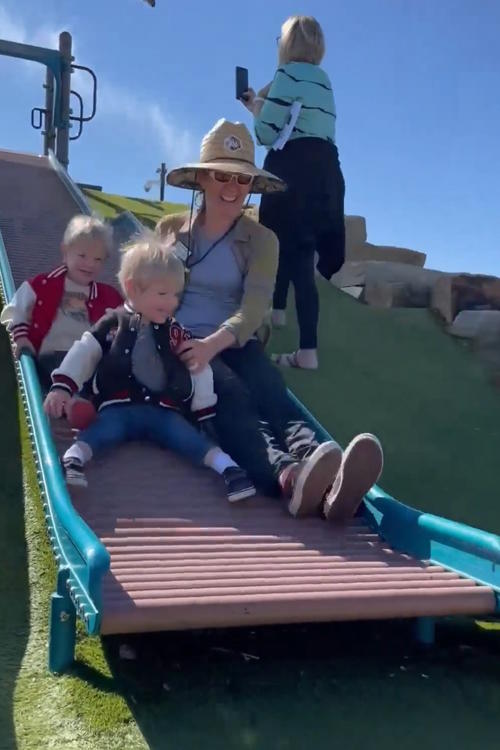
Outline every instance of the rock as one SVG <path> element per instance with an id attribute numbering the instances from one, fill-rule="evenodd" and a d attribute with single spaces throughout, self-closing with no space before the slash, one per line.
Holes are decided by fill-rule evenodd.
<path id="1" fill-rule="evenodd" d="M 355 299 L 359 299 L 359 298 L 363 292 L 363 287 L 361 286 L 345 286 L 347 287 L 342 287 L 342 291 L 347 294 L 355 298 Z"/>
<path id="2" fill-rule="evenodd" d="M 500 279 L 492 276 L 467 274 L 455 274 L 439 278 L 432 290 L 431 307 L 443 317 L 446 322 L 451 323 L 462 310 L 500 310 Z"/>
<path id="3" fill-rule="evenodd" d="M 423 267 L 426 259 L 426 254 L 421 252 L 407 249 L 389 246 L 380 246 L 365 242 L 364 244 L 353 248 L 346 247 L 346 259 L 349 261 L 388 261 L 413 265 Z"/>
<path id="4" fill-rule="evenodd" d="M 352 215 L 346 215 L 344 219 L 346 235 L 346 255 L 349 256 L 350 252 L 365 244 L 367 237 L 366 222 L 364 217 Z"/>
<path id="5" fill-rule="evenodd" d="M 456 317 L 448 329 L 451 334 L 458 337 L 474 339 L 497 339 L 500 343 L 500 310 L 462 310 Z"/>
<path id="6" fill-rule="evenodd" d="M 379 308 L 412 307 L 425 308 L 429 306 L 431 294 L 431 287 L 427 284 L 423 284 L 404 282 L 391 283 L 380 281 L 368 281 L 365 285 L 362 300 L 370 306 Z"/>
<path id="7" fill-rule="evenodd" d="M 363 286 L 369 282 L 378 282 L 397 283 L 406 282 L 427 284 L 431 287 L 444 272 L 423 268 L 405 263 L 386 261 L 367 260 L 365 261 L 347 261 L 339 272 L 331 277 L 331 283 L 340 288 L 347 286 Z"/>

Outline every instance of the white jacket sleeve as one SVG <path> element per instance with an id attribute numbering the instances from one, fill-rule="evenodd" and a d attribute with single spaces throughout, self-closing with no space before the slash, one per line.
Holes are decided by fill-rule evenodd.
<path id="1" fill-rule="evenodd" d="M 199 373 L 191 376 L 193 387 L 193 396 L 191 402 L 191 411 L 196 412 L 210 412 L 210 417 L 213 413 L 213 408 L 217 402 L 217 396 L 214 390 L 214 385 L 213 370 L 209 364 Z"/>
<path id="2" fill-rule="evenodd" d="M 103 355 L 101 346 L 93 334 L 87 331 L 82 335 L 81 339 L 75 342 L 64 358 L 59 367 L 52 374 L 53 388 L 61 388 L 72 393 L 78 392 L 86 381 L 90 379 L 94 373 Z"/>
<path id="3" fill-rule="evenodd" d="M 7 327 L 8 331 L 12 333 L 14 338 L 27 337 L 31 321 L 32 311 L 36 301 L 36 296 L 34 291 L 28 281 L 24 281 L 17 290 L 9 303 L 3 309 L 0 316 L 0 322 Z"/>

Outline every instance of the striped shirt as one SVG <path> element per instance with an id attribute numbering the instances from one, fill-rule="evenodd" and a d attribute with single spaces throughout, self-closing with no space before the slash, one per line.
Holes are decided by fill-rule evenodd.
<path id="1" fill-rule="evenodd" d="M 258 143 L 270 149 L 288 120 L 290 105 L 295 101 L 300 102 L 302 106 L 296 123 L 288 140 L 309 137 L 320 138 L 335 143 L 336 108 L 330 80 L 322 68 L 315 64 L 300 62 L 291 62 L 280 66 L 276 72 L 269 91 L 259 114 L 255 119 L 255 131 Z"/>

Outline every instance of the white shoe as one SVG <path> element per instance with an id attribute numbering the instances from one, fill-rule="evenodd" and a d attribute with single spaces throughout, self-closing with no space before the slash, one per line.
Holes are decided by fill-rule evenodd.
<path id="1" fill-rule="evenodd" d="M 304 460 L 303 464 L 299 471 L 293 487 L 292 496 L 288 505 L 289 512 L 294 516 L 314 515 L 322 504 L 325 494 L 334 481 L 342 461 L 342 449 L 335 441 L 328 441 L 318 446 L 308 458 Z"/>
<path id="2" fill-rule="evenodd" d="M 364 496 L 378 480 L 382 472 L 383 466 L 383 451 L 379 440 L 373 434 L 365 433 L 354 438 L 346 449 L 336 478 L 324 504 L 325 519 L 332 521 L 344 521 L 353 517 L 360 505 Z"/>

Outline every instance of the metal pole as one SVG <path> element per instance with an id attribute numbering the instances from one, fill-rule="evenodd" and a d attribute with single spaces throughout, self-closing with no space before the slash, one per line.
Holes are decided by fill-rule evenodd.
<path id="1" fill-rule="evenodd" d="M 46 76 L 46 81 L 44 85 L 45 91 L 45 128 L 43 133 L 44 139 L 44 155 L 48 155 L 49 149 L 53 151 L 55 150 L 55 131 L 53 125 L 54 95 L 54 76 L 51 70 L 47 67 Z"/>
<path id="2" fill-rule="evenodd" d="M 166 171 L 166 165 L 163 161 L 161 164 L 160 175 L 160 201 L 163 202 L 164 200 L 165 191 Z"/>
<path id="3" fill-rule="evenodd" d="M 61 91 L 61 106 L 59 127 L 57 129 L 57 134 L 56 155 L 60 163 L 67 169 L 69 162 L 68 151 L 69 153 L 70 105 L 71 71 L 72 55 L 72 36 L 67 32 L 61 32 L 59 39 L 59 50 L 61 54 L 62 60 Z"/>

